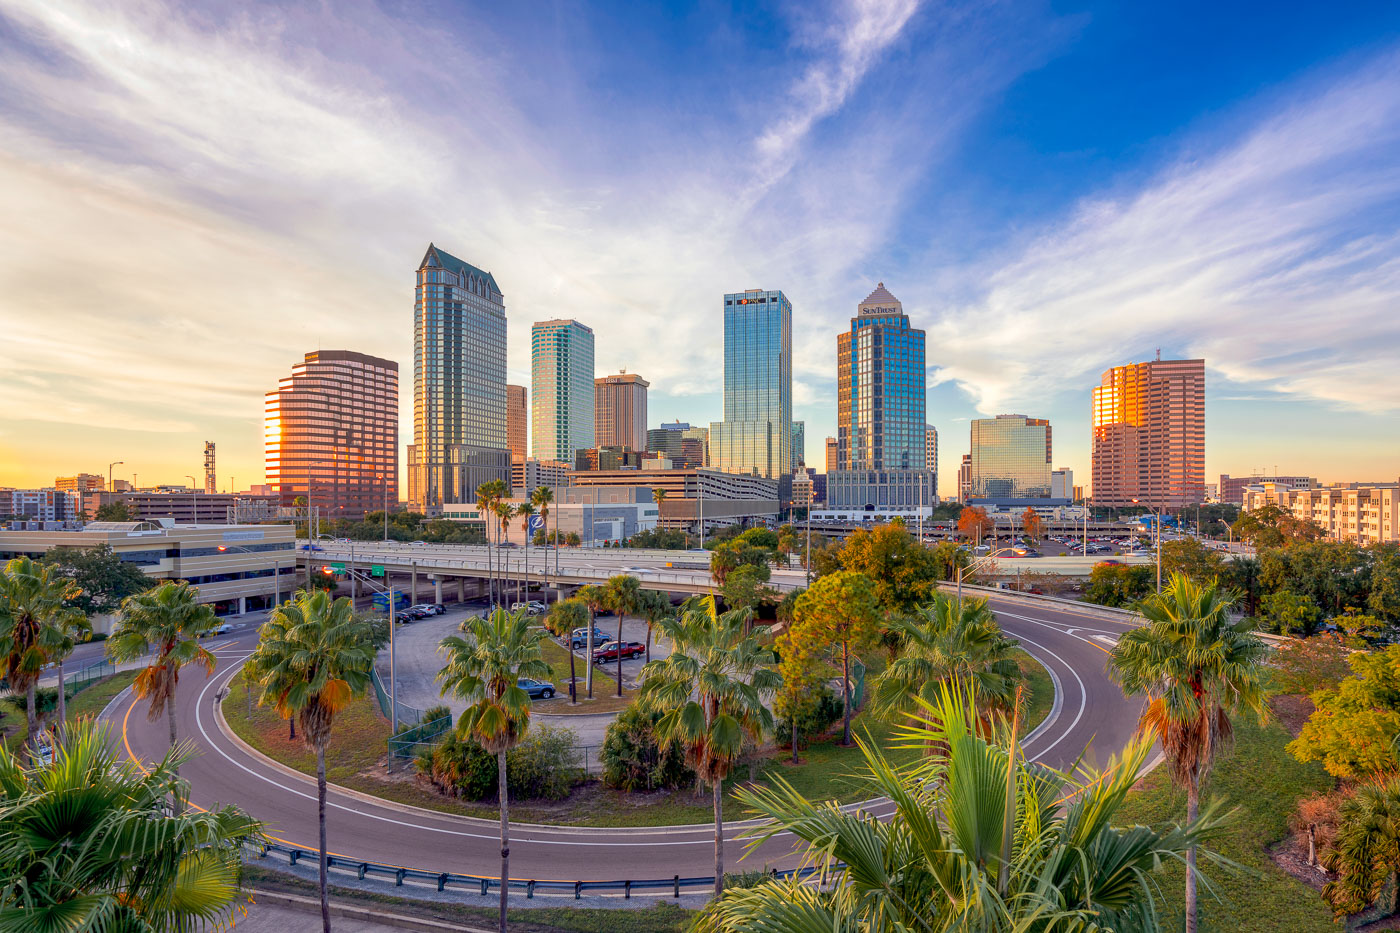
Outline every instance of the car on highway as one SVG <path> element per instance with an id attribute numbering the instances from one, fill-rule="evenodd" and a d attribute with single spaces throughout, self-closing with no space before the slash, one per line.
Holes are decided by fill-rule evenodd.
<path id="1" fill-rule="evenodd" d="M 625 574 L 638 574 L 655 572 L 651 568 L 631 567 L 624 567 L 618 572 Z"/>
<path id="2" fill-rule="evenodd" d="M 620 657 L 625 660 L 643 655 L 647 648 L 641 643 L 635 642 L 610 641 L 595 649 L 592 658 L 594 663 L 615 661 Z"/>
<path id="3" fill-rule="evenodd" d="M 531 698 L 538 698 L 549 699 L 554 697 L 556 689 L 552 683 L 539 681 L 527 678 L 519 678 L 517 684 L 520 688 L 526 691 Z"/>
<path id="4" fill-rule="evenodd" d="M 579 628 L 570 633 L 570 647 L 576 649 L 586 647 L 588 643 L 588 628 Z M 593 642 L 595 646 L 615 640 L 615 636 L 604 632 L 595 627 L 593 631 Z"/>
<path id="5" fill-rule="evenodd" d="M 1040 557 L 1039 551 L 1027 546 L 1018 546 L 1013 549 L 1013 553 L 1016 557 L 1027 558 Z"/>

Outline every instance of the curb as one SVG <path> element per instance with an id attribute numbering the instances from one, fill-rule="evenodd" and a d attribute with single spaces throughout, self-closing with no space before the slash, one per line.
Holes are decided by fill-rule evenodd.
<path id="1" fill-rule="evenodd" d="M 450 923 L 338 903 L 333 898 L 329 905 L 329 913 L 333 916 L 371 922 L 390 927 L 434 933 L 442 931 L 461 931 L 465 933 L 491 933 L 484 928 L 463 926 L 459 923 Z M 250 892 L 253 897 L 253 903 L 284 907 L 318 915 L 320 911 L 320 900 L 301 896 L 253 888 Z"/>

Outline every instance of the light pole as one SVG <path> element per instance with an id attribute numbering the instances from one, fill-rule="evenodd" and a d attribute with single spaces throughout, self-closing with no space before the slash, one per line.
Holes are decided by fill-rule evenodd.
<path id="1" fill-rule="evenodd" d="M 982 565 L 992 562 L 999 555 L 1005 552 L 1014 553 L 1014 548 L 998 548 L 983 557 L 973 561 L 965 567 L 961 566 L 957 567 L 956 599 L 961 603 L 962 595 L 962 583 L 965 575 L 965 571 L 969 573 L 974 572 Z"/>
<path id="2" fill-rule="evenodd" d="M 1131 500 L 1134 504 L 1144 505 L 1150 509 L 1154 517 L 1154 536 L 1156 555 L 1156 593 L 1161 594 L 1161 516 L 1158 510 L 1152 505 L 1135 498 Z"/>
<path id="3" fill-rule="evenodd" d="M 125 462 L 120 460 L 109 463 L 109 477 L 108 492 L 114 492 L 113 486 L 112 473 L 114 465 L 121 465 Z"/>
<path id="4" fill-rule="evenodd" d="M 391 584 L 377 585 L 372 577 L 354 569 L 347 569 L 347 574 L 365 584 L 375 591 L 385 593 L 389 607 L 390 703 L 391 735 L 396 735 L 398 731 L 394 634 L 396 626 L 396 593 Z M 327 564 L 322 569 L 322 573 L 331 574 L 334 570 Z M 392 760 L 387 763 L 388 768 L 392 771 Z"/>
<path id="5" fill-rule="evenodd" d="M 280 594 L 280 556 L 274 556 L 274 608 L 281 603 Z M 255 553 L 249 548 L 241 546 L 220 545 L 216 548 L 219 552 L 236 551 L 241 551 L 247 553 Z"/>

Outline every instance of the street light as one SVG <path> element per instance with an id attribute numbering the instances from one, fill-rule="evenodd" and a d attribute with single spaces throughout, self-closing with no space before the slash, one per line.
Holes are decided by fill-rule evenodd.
<path id="1" fill-rule="evenodd" d="M 351 568 L 346 571 L 352 579 L 357 579 L 375 591 L 386 593 L 389 609 L 389 627 L 391 735 L 397 735 L 398 731 L 394 634 L 396 623 L 396 593 L 391 584 L 379 585 L 375 583 L 373 578 L 356 569 Z M 331 575 L 335 572 L 331 566 L 325 565 L 321 569 L 322 574 Z M 387 767 L 392 771 L 392 759 L 388 760 Z"/>
<path id="2" fill-rule="evenodd" d="M 1161 594 L 1161 515 L 1155 507 L 1134 497 L 1131 502 L 1148 507 L 1154 516 L 1154 535 L 1156 554 L 1156 593 Z"/>
<path id="3" fill-rule="evenodd" d="M 116 465 L 121 465 L 125 462 L 120 460 L 109 463 L 109 478 L 108 491 L 113 492 L 112 468 Z"/>
<path id="4" fill-rule="evenodd" d="M 275 566 L 274 573 L 274 607 L 281 603 L 280 594 L 280 556 L 275 556 L 274 561 Z M 220 545 L 216 548 L 220 552 L 226 552 L 231 550 L 240 551 L 247 553 L 256 553 L 249 548 L 241 546 Z"/>
<path id="5" fill-rule="evenodd" d="M 962 581 L 966 572 L 975 572 L 982 565 L 993 561 L 999 555 L 1005 552 L 1010 552 L 1014 554 L 1015 548 L 1011 547 L 993 549 L 989 554 L 970 563 L 965 568 L 961 565 L 957 569 L 957 584 L 956 595 L 960 605 L 962 597 Z"/>

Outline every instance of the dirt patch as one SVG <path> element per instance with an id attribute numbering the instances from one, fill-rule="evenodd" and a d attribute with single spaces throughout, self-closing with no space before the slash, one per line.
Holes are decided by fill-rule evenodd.
<path id="1" fill-rule="evenodd" d="M 1300 841 L 1295 835 L 1291 834 L 1267 850 L 1271 860 L 1282 870 L 1315 891 L 1320 891 L 1330 877 L 1320 869 L 1307 864 L 1306 842 Z"/>
<path id="2" fill-rule="evenodd" d="M 1297 737 L 1302 727 L 1315 709 L 1310 697 L 1303 695 L 1279 695 L 1270 698 L 1269 704 L 1274 716 L 1292 737 Z"/>

